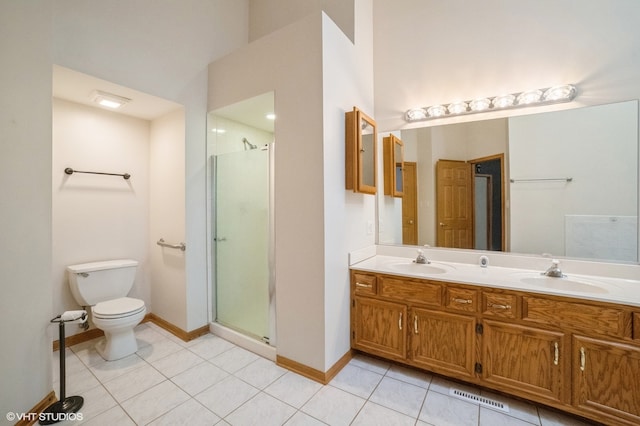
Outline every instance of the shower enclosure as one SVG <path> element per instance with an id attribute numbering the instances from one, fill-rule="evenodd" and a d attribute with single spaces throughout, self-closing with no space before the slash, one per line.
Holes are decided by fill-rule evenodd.
<path id="1" fill-rule="evenodd" d="M 272 123 L 262 126 L 249 116 L 253 110 L 268 108 L 268 112 L 273 112 L 273 93 L 211 112 L 208 117 L 209 134 L 207 143 L 208 167 L 208 177 L 210 240 L 209 276 L 211 283 L 211 314 L 214 330 L 223 330 L 224 336 L 231 330 L 236 337 L 240 335 L 240 343 L 247 342 L 247 348 L 261 341 L 275 347 L 275 286 L 273 268 L 273 224 L 272 205 L 274 136 Z"/>
<path id="2" fill-rule="evenodd" d="M 242 331 L 263 340 L 269 341 L 269 185 L 269 148 L 227 153 L 215 157 L 215 247 L 216 321 L 223 325 Z"/>

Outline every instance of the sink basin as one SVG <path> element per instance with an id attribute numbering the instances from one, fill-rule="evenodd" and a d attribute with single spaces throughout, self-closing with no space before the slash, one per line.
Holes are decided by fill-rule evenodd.
<path id="1" fill-rule="evenodd" d="M 609 293 L 605 286 L 605 285 L 596 281 L 573 277 L 566 277 L 560 278 L 550 277 L 534 273 L 528 273 L 520 275 L 519 281 L 528 285 L 552 289 L 586 293 Z"/>
<path id="2" fill-rule="evenodd" d="M 456 269 L 449 265 L 437 263 L 433 262 L 429 264 L 420 264 L 413 262 L 391 262 L 385 265 L 390 269 L 400 272 L 414 274 L 442 274 L 454 269 Z"/>

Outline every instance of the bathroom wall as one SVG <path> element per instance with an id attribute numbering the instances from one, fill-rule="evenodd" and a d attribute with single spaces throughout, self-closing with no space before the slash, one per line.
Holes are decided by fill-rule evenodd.
<path id="1" fill-rule="evenodd" d="M 276 131 L 275 178 L 277 354 L 324 372 L 349 350 L 349 322 L 347 253 L 351 250 L 372 245 L 376 235 L 367 233 L 365 223 L 375 221 L 375 197 L 344 190 L 344 113 L 357 106 L 365 111 L 372 111 L 371 38 L 366 36 L 371 27 L 366 19 L 371 13 L 369 1 L 360 2 L 365 20 L 360 25 L 363 44 L 354 46 L 326 15 L 318 13 L 259 39 L 242 49 L 211 64 L 209 75 L 209 109 L 213 110 L 271 90 L 275 92 Z"/>
<path id="2" fill-rule="evenodd" d="M 295 0 L 250 0 L 249 29 L 249 40 L 253 41 L 261 37 L 284 27 L 309 15 L 324 11 L 352 41 L 354 37 L 354 0 L 307 0 L 303 1 Z"/>
<path id="3" fill-rule="evenodd" d="M 376 200 L 374 196 L 345 190 L 345 133 L 344 112 L 352 110 L 355 105 L 368 115 L 374 110 L 372 2 L 368 0 L 359 0 L 355 2 L 355 44 L 325 14 L 322 27 L 323 141 L 323 178 L 324 214 L 323 226 L 324 238 L 324 357 L 324 371 L 333 366 L 350 348 L 350 318 L 348 253 L 355 249 L 369 246 L 376 241 L 375 230 Z M 383 184 L 382 175 L 377 175 L 377 184 L 380 189 Z"/>
<path id="4" fill-rule="evenodd" d="M 0 425 L 13 425 L 17 420 L 7 418 L 8 413 L 26 413 L 52 391 L 51 350 L 51 337 L 57 334 L 57 328 L 49 322 L 52 317 L 51 252 L 51 56 L 51 2 L 34 0 L 29 2 L 0 1 L 0 51 L 3 55 L 0 70 L 0 232 L 3 246 L 0 261 L 0 334 L 3 348 L 0 352 Z"/>
<path id="5" fill-rule="evenodd" d="M 186 295 L 186 304 L 181 315 L 185 330 L 190 331 L 207 324 L 208 285 L 206 272 L 205 146 L 207 74 L 206 70 L 209 63 L 245 44 L 248 38 L 248 0 L 188 0 L 177 2 L 159 2 L 155 0 L 141 0 L 133 2 L 122 0 L 105 2 L 101 0 L 53 0 L 53 60 L 56 64 L 184 105 L 185 109 L 185 239 L 188 249 L 185 253 L 185 268 L 186 282 L 180 291 Z"/>
<path id="6" fill-rule="evenodd" d="M 130 295 L 144 300 L 149 311 L 152 311 L 149 252 L 149 171 L 150 121 L 54 98 L 53 103 L 53 158 L 52 243 L 54 248 L 52 256 L 53 300 L 54 311 L 58 313 L 80 308 L 70 292 L 65 268 L 68 265 L 106 259 L 129 258 L 139 261 L 134 287 Z M 75 173 L 69 176 L 63 172 L 66 167 L 88 171 L 99 171 L 113 173 L 129 173 L 131 178 L 126 180 L 121 177 Z M 76 326 L 69 326 L 66 334 L 71 335 L 83 330 Z"/>
<path id="7" fill-rule="evenodd" d="M 278 354 L 320 370 L 324 370 L 323 238 L 322 189 L 322 120 L 313 117 L 322 117 L 322 104 L 308 100 L 322 99 L 321 39 L 320 20 L 317 14 L 263 37 L 223 58 L 212 63 L 209 68 L 209 110 L 213 110 L 274 90 L 277 148 L 275 152 L 275 247 L 277 330 Z"/>
<path id="8" fill-rule="evenodd" d="M 426 123 L 408 125 L 401 116 L 409 108 L 515 92 L 558 84 L 572 83 L 578 85 L 578 97 L 573 104 L 556 106 L 555 109 L 573 108 L 577 105 L 593 105 L 640 98 L 640 55 L 636 54 L 640 28 L 637 24 L 640 13 L 640 2 L 632 0 L 586 1 L 564 0 L 523 0 L 519 1 L 489 0 L 471 2 L 464 0 L 406 0 L 400 1 L 374 0 L 375 80 L 376 118 L 383 131 L 422 126 Z M 522 109 L 484 114 L 487 119 L 522 114 Z M 434 125 L 455 122 L 456 117 L 428 123 Z M 461 121 L 479 120 L 478 115 L 461 116 Z"/>
<path id="9" fill-rule="evenodd" d="M 149 279 L 151 289 L 151 304 L 153 313 L 161 318 L 182 329 L 187 330 L 186 310 L 187 306 L 185 259 L 186 252 L 180 250 L 160 247 L 155 243 L 161 238 L 174 245 L 185 240 L 185 114 L 184 109 L 180 108 L 154 120 L 150 124 L 149 157 L 149 213 L 148 217 L 149 235 L 148 243 Z"/>

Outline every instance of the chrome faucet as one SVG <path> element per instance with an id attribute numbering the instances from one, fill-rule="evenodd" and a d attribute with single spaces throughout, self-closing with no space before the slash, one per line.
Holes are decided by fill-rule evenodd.
<path id="1" fill-rule="evenodd" d="M 559 267 L 559 263 L 561 263 L 556 259 L 552 259 L 552 263 L 550 267 L 544 272 L 540 274 L 543 275 L 550 277 L 561 278 L 566 276 L 564 275 Z"/>
<path id="2" fill-rule="evenodd" d="M 422 250 L 418 249 L 417 252 L 418 254 L 414 262 L 418 264 L 428 264 L 431 262 L 427 260 L 427 259 L 423 254 Z"/>

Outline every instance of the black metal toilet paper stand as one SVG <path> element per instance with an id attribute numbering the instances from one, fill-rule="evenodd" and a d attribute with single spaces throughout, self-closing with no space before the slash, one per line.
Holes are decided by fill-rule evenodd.
<path id="1" fill-rule="evenodd" d="M 55 402 L 45 409 L 40 417 L 39 424 L 44 425 L 53 424 L 62 421 L 67 420 L 69 414 L 78 412 L 83 405 L 84 399 L 80 396 L 72 396 L 66 397 L 65 392 L 66 381 L 65 364 L 65 322 L 59 315 L 50 321 L 53 323 L 58 323 L 59 327 L 59 354 L 60 382 L 60 390 L 59 401 Z"/>

